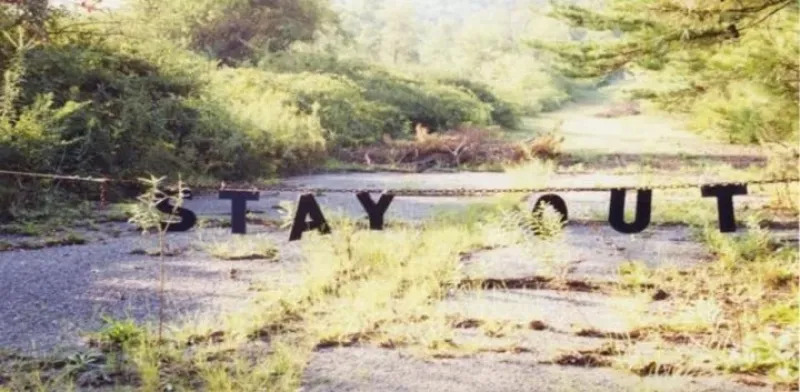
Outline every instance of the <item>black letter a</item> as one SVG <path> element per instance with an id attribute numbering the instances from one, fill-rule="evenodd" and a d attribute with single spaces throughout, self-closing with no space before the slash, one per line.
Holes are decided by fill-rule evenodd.
<path id="1" fill-rule="evenodd" d="M 330 234 L 330 229 L 313 194 L 304 194 L 299 197 L 295 216 L 290 235 L 290 241 L 300 240 L 303 232 L 313 230 L 318 230 L 323 234 Z M 306 217 L 310 217 L 310 222 L 306 222 Z"/>

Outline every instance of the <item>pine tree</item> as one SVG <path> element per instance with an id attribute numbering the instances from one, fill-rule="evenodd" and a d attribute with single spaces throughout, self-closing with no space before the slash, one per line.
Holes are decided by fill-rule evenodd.
<path id="1" fill-rule="evenodd" d="M 674 0 L 609 0 L 605 7 L 598 9 L 554 3 L 551 15 L 577 28 L 621 33 L 618 38 L 550 43 L 537 41 L 534 46 L 555 54 L 559 71 L 567 77 L 587 78 L 602 77 L 624 69 L 638 70 L 654 76 L 659 83 L 652 83 L 649 88 L 636 90 L 635 96 L 653 99 L 664 108 L 693 114 L 693 127 L 703 130 L 721 131 L 733 142 L 747 143 L 784 140 L 798 137 L 798 60 L 800 53 L 797 40 L 798 2 L 794 0 L 698 0 L 690 2 Z"/>

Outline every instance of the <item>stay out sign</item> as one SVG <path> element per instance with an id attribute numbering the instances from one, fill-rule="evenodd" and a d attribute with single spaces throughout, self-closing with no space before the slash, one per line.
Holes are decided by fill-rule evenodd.
<path id="1" fill-rule="evenodd" d="M 650 225 L 653 195 L 653 189 L 644 189 L 636 190 L 636 206 L 633 222 L 625 221 L 625 200 L 628 189 L 611 189 L 610 194 L 608 224 L 617 231 L 624 234 L 633 234 L 643 232 Z M 290 241 L 300 240 L 306 231 L 316 230 L 324 234 L 330 233 L 332 229 L 327 222 L 317 201 L 313 194 L 301 194 L 297 202 L 295 214 L 289 236 Z M 734 197 L 748 194 L 747 184 L 701 186 L 698 197 L 716 199 L 718 212 L 718 224 L 721 232 L 735 232 Z M 219 199 L 231 201 L 231 229 L 233 234 L 246 234 L 246 219 L 247 203 L 251 201 L 259 201 L 260 191 L 226 190 L 219 190 Z M 359 192 L 355 196 L 367 214 L 371 230 L 382 230 L 384 226 L 384 217 L 396 197 L 390 192 L 381 193 L 376 202 L 368 192 Z M 196 225 L 197 219 L 195 212 L 185 208 L 175 208 L 167 197 L 157 206 L 160 211 L 177 215 L 181 218 L 179 223 L 170 223 L 168 230 L 174 232 L 188 231 Z M 552 206 L 561 214 L 564 221 L 568 221 L 568 208 L 564 199 L 557 195 L 550 193 L 538 198 L 533 209 L 535 211 L 546 203 Z"/>

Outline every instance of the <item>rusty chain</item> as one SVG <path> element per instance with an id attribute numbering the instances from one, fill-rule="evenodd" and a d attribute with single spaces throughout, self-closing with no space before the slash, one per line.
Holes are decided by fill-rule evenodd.
<path id="1" fill-rule="evenodd" d="M 339 188 L 290 186 L 262 187 L 227 187 L 224 182 L 218 187 L 203 186 L 189 187 L 193 190 L 208 191 L 217 191 L 221 190 L 232 191 L 323 194 L 328 193 L 389 193 L 396 196 L 427 197 L 479 197 L 488 195 L 522 193 L 566 193 L 589 192 L 608 192 L 614 190 L 667 190 L 686 189 L 711 186 L 742 185 L 763 185 L 800 182 L 800 178 L 783 178 L 747 181 L 690 182 L 667 184 L 622 185 L 611 186 L 563 187 L 504 188 L 453 188 L 443 189 L 439 188 L 397 189 L 365 188 Z M 101 183 L 101 199 L 105 201 L 108 183 L 137 183 L 133 180 L 104 178 L 85 176 L 74 176 L 54 174 L 0 170 L 0 175 L 8 175 Z"/>
<path id="2" fill-rule="evenodd" d="M 254 192 L 305 193 L 321 194 L 330 193 L 387 193 L 397 196 L 438 197 L 477 197 L 489 195 L 519 193 L 565 193 L 588 192 L 608 192 L 614 190 L 651 190 L 660 189 L 665 190 L 686 189 L 710 186 L 743 185 L 761 185 L 800 182 L 800 178 L 790 178 L 786 179 L 775 179 L 732 182 L 704 182 L 648 185 L 606 186 L 574 187 L 505 188 L 460 188 L 438 189 L 434 188 L 402 189 L 356 188 L 295 187 L 237 188 L 220 187 L 216 190 Z M 212 190 L 210 188 L 195 188 L 202 189 Z"/>
<path id="3" fill-rule="evenodd" d="M 43 173 L 26 172 L 18 171 L 4 170 L 0 170 L 0 174 L 6 175 L 10 175 L 26 177 L 31 177 L 53 179 L 72 181 L 92 182 L 101 183 L 110 182 L 114 180 L 106 178 L 102 178 L 87 176 L 66 175 Z"/>

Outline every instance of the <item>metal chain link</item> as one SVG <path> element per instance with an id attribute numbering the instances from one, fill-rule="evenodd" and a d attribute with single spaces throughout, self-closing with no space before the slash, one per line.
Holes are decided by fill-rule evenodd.
<path id="1" fill-rule="evenodd" d="M 0 170 L 0 174 L 27 177 L 32 177 L 54 179 L 58 179 L 70 181 L 95 182 L 99 183 L 103 183 L 111 181 L 120 181 L 110 179 L 86 176 L 85 177 L 54 174 L 44 173 L 39 173 L 27 172 L 4 170 Z"/>
<path id="2" fill-rule="evenodd" d="M 761 185 L 800 182 L 800 178 L 785 178 L 779 179 L 755 180 L 751 181 L 703 182 L 660 184 L 606 186 L 571 187 L 505 188 L 451 188 L 447 189 L 431 188 L 405 189 L 353 188 L 303 187 L 299 186 L 234 188 L 227 187 L 224 182 L 218 187 L 199 186 L 190 188 L 196 190 L 217 191 L 221 190 L 255 192 L 302 193 L 322 194 L 327 193 L 387 193 L 397 196 L 438 197 L 479 197 L 489 195 L 519 193 L 546 193 L 607 192 L 614 190 L 666 190 L 685 189 L 712 186 L 743 185 Z M 73 176 L 50 174 L 0 170 L 0 174 L 78 181 L 95 182 L 101 184 L 101 203 L 106 204 L 107 183 L 136 183 L 132 180 Z"/>
<path id="3" fill-rule="evenodd" d="M 572 187 L 510 188 L 506 189 L 478 188 L 461 188 L 439 189 L 435 188 L 401 189 L 357 188 L 296 187 L 238 188 L 221 187 L 217 190 L 253 192 L 304 193 L 322 194 L 327 193 L 386 193 L 398 196 L 438 197 L 476 197 L 499 194 L 522 193 L 565 193 L 588 192 L 608 192 L 614 190 L 665 190 L 686 189 L 710 186 L 745 185 L 759 185 L 800 182 L 800 178 L 790 178 L 788 179 L 776 179 L 734 182 L 703 182 L 647 185 Z"/>

